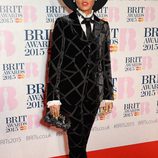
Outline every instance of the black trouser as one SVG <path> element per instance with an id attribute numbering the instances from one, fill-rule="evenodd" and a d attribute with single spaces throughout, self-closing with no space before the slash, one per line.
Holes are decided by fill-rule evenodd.
<path id="1" fill-rule="evenodd" d="M 82 94 L 80 93 L 80 99 L 77 94 L 76 98 L 72 97 L 72 101 L 74 99 L 76 100 L 77 98 L 80 100 L 72 105 L 68 104 L 67 96 L 69 97 L 69 95 L 65 95 L 63 100 L 60 101 L 62 101 L 61 112 L 65 113 L 70 119 L 71 123 L 71 127 L 70 128 L 67 132 L 68 137 L 69 153 L 69 158 L 87 158 L 86 152 L 86 148 L 91 129 L 95 119 L 96 114 L 98 110 L 99 104 L 99 90 L 96 85 L 96 83 L 94 80 L 94 75 L 91 71 L 92 74 L 90 75 L 88 70 L 86 79 L 83 80 L 84 86 L 83 84 Z M 75 97 L 76 92 L 78 94 L 81 90 L 80 91 L 79 86 L 77 86 L 77 90 L 74 90 L 74 97 Z M 76 88 L 75 86 L 74 89 Z"/>
<path id="2" fill-rule="evenodd" d="M 70 117 L 71 123 L 71 128 L 67 131 L 68 137 L 69 153 L 69 157 L 72 158 L 87 158 L 86 151 L 86 147 L 88 140 L 91 128 L 94 122 L 96 114 L 98 109 L 98 105 L 95 103 L 86 98 L 85 98 L 81 105 L 77 107 L 75 107 L 75 111 L 73 111 L 73 115 L 72 113 Z"/>

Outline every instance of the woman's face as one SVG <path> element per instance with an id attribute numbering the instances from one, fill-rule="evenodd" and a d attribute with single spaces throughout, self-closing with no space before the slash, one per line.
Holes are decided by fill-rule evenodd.
<path id="1" fill-rule="evenodd" d="M 75 0 L 77 7 L 86 14 L 90 14 L 94 5 L 95 1 L 96 0 Z"/>

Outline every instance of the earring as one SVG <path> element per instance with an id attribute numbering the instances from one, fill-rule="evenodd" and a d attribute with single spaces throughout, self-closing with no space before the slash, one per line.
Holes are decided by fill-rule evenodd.
<path id="1" fill-rule="evenodd" d="M 75 0 L 72 1 L 75 3 Z"/>

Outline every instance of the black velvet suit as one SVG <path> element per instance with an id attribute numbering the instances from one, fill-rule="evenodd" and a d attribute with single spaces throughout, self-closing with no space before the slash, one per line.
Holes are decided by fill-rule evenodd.
<path id="1" fill-rule="evenodd" d="M 57 19 L 54 27 L 53 36 L 53 44 L 49 70 L 49 80 L 47 98 L 48 101 L 56 100 L 60 100 L 62 104 L 61 107 L 61 111 L 70 117 L 72 124 L 71 128 L 67 131 L 70 151 L 70 158 L 86 158 L 86 152 L 85 150 L 90 131 L 96 115 L 100 102 L 104 99 L 113 100 L 113 88 L 111 78 L 111 69 L 109 47 L 110 38 L 109 27 L 108 23 L 101 20 L 94 16 L 94 25 L 93 34 L 91 40 L 87 40 L 86 36 L 80 25 L 76 12 L 70 13 L 70 15 L 63 17 Z"/>

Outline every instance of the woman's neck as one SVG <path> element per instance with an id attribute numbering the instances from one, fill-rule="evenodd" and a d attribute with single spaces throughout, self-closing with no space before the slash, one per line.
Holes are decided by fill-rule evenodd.
<path id="1" fill-rule="evenodd" d="M 92 13 L 92 10 L 89 10 L 85 11 L 81 11 L 88 16 L 89 15 Z"/>

